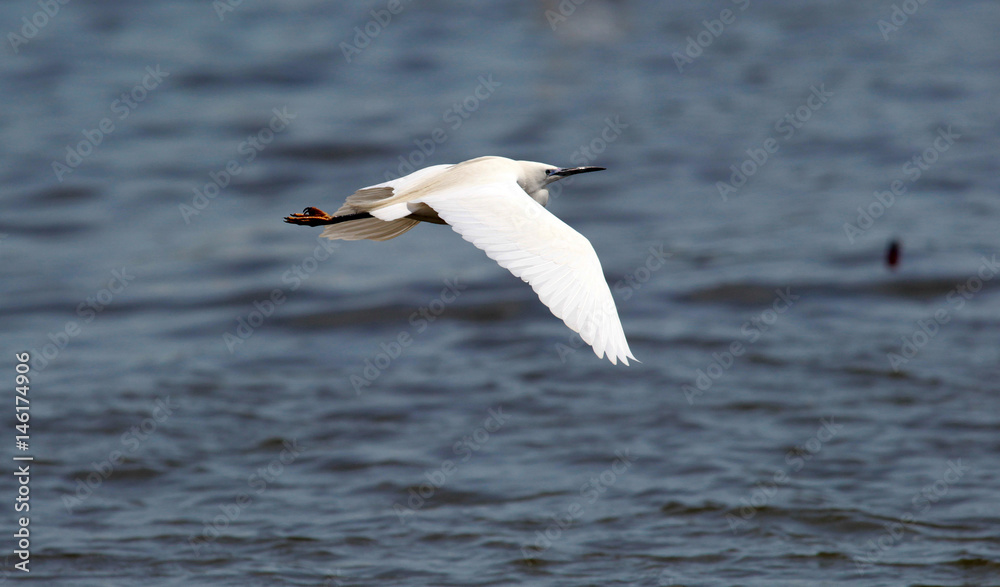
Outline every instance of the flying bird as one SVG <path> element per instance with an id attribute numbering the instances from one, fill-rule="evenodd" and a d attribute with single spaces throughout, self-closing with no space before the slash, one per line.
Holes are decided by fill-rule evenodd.
<path id="1" fill-rule="evenodd" d="M 548 185 L 565 177 L 605 169 L 591 166 L 564 168 L 542 163 L 487 156 L 455 164 L 430 166 L 397 179 L 357 190 L 332 216 L 315 207 L 308 207 L 301 213 L 285 217 L 285 222 L 309 226 L 327 226 L 321 236 L 333 240 L 387 240 L 397 237 L 421 222 L 446 224 L 513 274 L 529 284 L 548 308 L 593 348 L 599 359 L 606 354 L 612 364 L 636 359 L 631 353 L 598 257 L 587 239 L 545 209 L 549 199 Z"/>

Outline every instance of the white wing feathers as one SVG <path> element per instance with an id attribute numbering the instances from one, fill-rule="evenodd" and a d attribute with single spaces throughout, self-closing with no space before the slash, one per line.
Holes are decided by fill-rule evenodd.
<path id="1" fill-rule="evenodd" d="M 609 289 L 596 253 L 588 240 L 548 211 L 521 189 L 513 179 L 507 181 L 440 190 L 411 199 L 408 204 L 423 203 L 430 207 L 458 233 L 516 276 L 528 283 L 547 307 L 592 347 L 600 359 L 605 353 L 614 365 L 619 359 L 628 366 L 628 359 L 636 360 L 630 351 Z"/>

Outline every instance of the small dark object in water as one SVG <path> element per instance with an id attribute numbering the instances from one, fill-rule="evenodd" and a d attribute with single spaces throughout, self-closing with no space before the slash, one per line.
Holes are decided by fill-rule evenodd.
<path id="1" fill-rule="evenodd" d="M 890 242 L 886 255 L 886 265 L 892 270 L 896 269 L 900 259 L 901 249 L 900 243 L 896 238 Z"/>

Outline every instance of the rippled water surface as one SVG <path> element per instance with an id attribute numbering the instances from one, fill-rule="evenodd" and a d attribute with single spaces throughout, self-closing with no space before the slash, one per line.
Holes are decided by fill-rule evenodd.
<path id="1" fill-rule="evenodd" d="M 0 5 L 5 47 L 0 66 L 0 296 L 7 456 L 30 454 L 30 575 L 16 569 L 13 460 L 3 476 L 5 578 L 52 585 L 1000 585 L 998 295 L 1000 15 L 993 2 L 687 2 L 481 3 L 459 2 L 71 2 L 49 17 L 39 3 L 20 0 Z M 523 285 L 446 227 L 424 225 L 391 242 L 323 243 L 315 230 L 282 224 L 281 217 L 309 205 L 333 210 L 354 190 L 430 164 L 455 162 L 487 154 L 609 169 L 565 181 L 548 208 L 593 241 L 639 364 L 623 368 L 598 359 Z M 30 449 L 13 448 L 15 352 L 31 352 Z M 903 245 L 894 271 L 882 260 L 893 238 Z"/>

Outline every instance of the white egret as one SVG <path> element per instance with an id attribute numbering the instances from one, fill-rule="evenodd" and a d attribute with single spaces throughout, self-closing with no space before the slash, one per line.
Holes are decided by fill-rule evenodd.
<path id="1" fill-rule="evenodd" d="M 604 170 L 600 167 L 561 168 L 542 163 L 487 156 L 452 165 L 434 165 L 397 179 L 357 190 L 332 216 L 313 206 L 284 219 L 288 223 L 312 226 L 328 225 L 321 236 L 337 240 L 388 240 L 405 232 L 421 221 L 448 225 L 510 272 L 532 286 L 542 302 L 602 358 L 605 354 L 614 365 L 619 359 L 628 366 L 628 359 L 636 360 L 630 351 L 598 257 L 587 239 L 545 209 L 549 198 L 548 185 L 569 175 Z"/>

